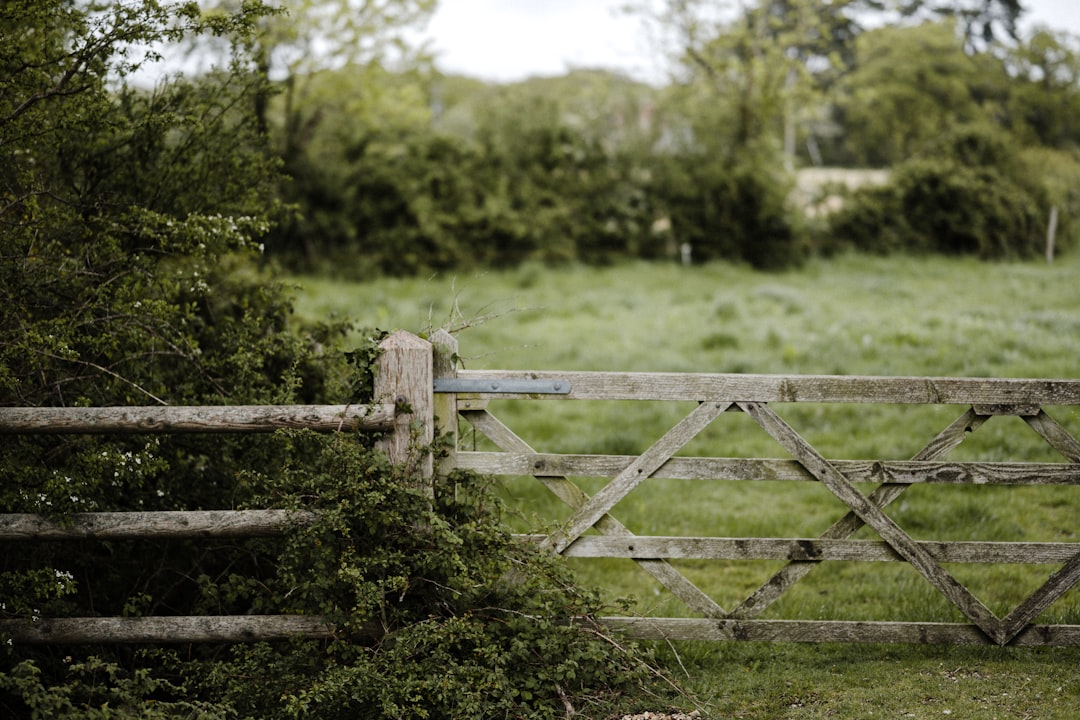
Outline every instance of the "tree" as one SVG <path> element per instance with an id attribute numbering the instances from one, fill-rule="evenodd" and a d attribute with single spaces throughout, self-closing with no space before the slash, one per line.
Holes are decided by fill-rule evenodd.
<path id="1" fill-rule="evenodd" d="M 745 146 L 759 134 L 782 139 L 790 165 L 799 133 L 807 133 L 823 116 L 825 95 L 854 62 L 854 40 L 863 32 L 863 23 L 882 10 L 884 3 L 874 0 L 765 0 L 740 6 L 737 11 L 717 10 L 713 4 L 692 0 L 672 0 L 664 4 L 662 12 L 649 14 L 669 40 L 676 66 L 674 74 L 676 82 L 694 86 L 692 92 L 718 94 L 733 103 L 733 113 L 725 118 L 725 125 L 734 128 L 734 145 Z"/>
<path id="2" fill-rule="evenodd" d="M 282 181 L 280 191 L 283 201 L 296 207 L 297 212 L 267 236 L 268 252 L 295 267 L 327 267 L 342 258 L 342 253 L 351 253 L 358 274 L 375 268 L 379 262 L 358 263 L 361 243 L 370 248 L 371 244 L 363 235 L 380 229 L 366 224 L 358 225 L 351 209 L 357 197 L 352 184 L 362 169 L 371 170 L 368 150 L 375 151 L 383 139 L 393 145 L 416 138 L 420 142 L 430 134 L 432 118 L 426 85 L 413 73 L 394 73 L 375 67 L 349 66 L 317 73 L 314 77 L 298 80 L 305 85 L 303 97 L 293 96 L 296 106 L 288 108 L 288 96 L 276 98 L 273 105 L 274 117 L 307 118 L 291 126 L 300 132 L 288 141 L 281 140 L 286 132 L 277 121 L 272 137 L 282 160 L 287 177 Z M 390 167 L 376 168 L 375 173 L 385 176 Z M 393 158 L 383 157 L 393 166 Z"/>
<path id="3" fill-rule="evenodd" d="M 303 340 L 286 327 L 289 308 L 279 284 L 247 275 L 247 266 L 271 220 L 275 167 L 254 125 L 248 101 L 257 87 L 239 54 L 231 65 L 191 83 L 166 84 L 148 92 L 123 83 L 138 68 L 137 49 L 158 49 L 188 34 L 206 33 L 238 44 L 267 9 L 249 3 L 239 14 L 206 18 L 192 5 L 133 4 L 83 5 L 60 1 L 6 3 L 0 11 L 5 83 L 0 98 L 0 303 L 0 402 L 10 405 L 99 405 L 254 402 L 290 397 L 302 383 L 310 397 L 320 392 L 319 373 Z M 211 484 L 192 482 L 200 454 L 182 442 L 167 444 L 83 438 L 57 444 L 21 439 L 5 457 L 0 505 L 6 513 L 217 505 Z M 115 574 L 132 549 L 117 549 L 114 565 L 101 558 L 43 545 L 31 553 L 5 547 L 0 568 L 0 595 L 20 599 L 6 607 L 13 614 L 70 609 L 52 585 L 33 582 L 43 568 L 83 563 L 102 572 L 83 574 L 65 602 L 78 606 L 92 596 L 99 609 L 118 613 L 144 594 L 166 606 L 191 602 L 191 597 L 165 591 L 157 580 Z M 163 552 L 162 567 L 196 569 L 178 546 Z M 224 445 L 215 472 L 228 473 L 237 456 Z"/>
<path id="4" fill-rule="evenodd" d="M 208 258 L 253 248 L 268 222 L 266 192 L 273 184 L 273 165 L 241 108 L 254 89 L 239 62 L 196 83 L 143 91 L 120 84 L 138 65 L 128 59 L 138 45 L 167 43 L 186 33 L 208 32 L 222 37 L 247 31 L 263 11 L 251 4 L 240 15 L 206 20 L 192 6 L 119 5 L 101 9 L 57 2 L 7 3 L 1 12 L 5 81 L 0 102 L 0 150 L 4 157 L 0 185 L 4 281 L 0 292 L 7 307 L 25 310 L 4 315 L 2 356 L 11 381 L 1 389 L 23 404 L 125 397 L 147 400 L 161 395 L 172 379 L 162 375 L 149 382 L 140 353 L 146 350 L 133 338 L 149 333 L 159 336 L 162 354 L 179 363 L 174 372 L 203 376 L 193 345 L 181 339 L 176 330 L 188 304 L 171 305 L 174 317 L 154 317 L 154 303 L 137 304 L 142 293 L 149 301 L 156 289 L 150 281 L 155 267 L 171 258 L 196 256 L 191 264 L 176 265 L 177 280 L 189 280 L 188 302 L 196 303 L 201 295 L 197 272 L 210 272 Z M 110 304 L 122 302 L 129 307 L 120 315 Z"/>
<path id="5" fill-rule="evenodd" d="M 408 33 L 425 23 L 434 8 L 436 0 L 289 0 L 283 3 L 284 12 L 263 18 L 251 53 L 265 85 L 255 104 L 258 125 L 271 139 L 283 163 L 286 178 L 280 190 L 282 198 L 300 211 L 267 239 L 271 251 L 314 258 L 323 247 L 348 244 L 351 239 L 337 214 L 344 196 L 337 188 L 350 171 L 341 160 L 340 147 L 352 145 L 374 128 L 398 121 L 430 123 L 429 100 L 426 85 L 427 55 L 409 42 Z M 237 0 L 224 0 L 222 7 L 234 6 Z"/>
<path id="6" fill-rule="evenodd" d="M 876 166 L 895 164 L 913 155 L 937 139 L 943 130 L 986 117 L 972 90 L 988 75 L 1001 70 L 992 60 L 972 58 L 963 52 L 960 41 L 951 23 L 925 23 L 914 27 L 886 27 L 865 33 L 856 42 L 857 58 L 855 69 L 841 82 L 842 94 L 837 103 L 841 122 L 847 135 L 849 151 L 860 164 Z"/>
<path id="7" fill-rule="evenodd" d="M 1080 146 L 1080 126 L 1076 123 L 1080 108 L 1080 38 L 1069 33 L 1055 32 L 1045 28 L 1037 28 L 1024 42 L 1011 49 L 1004 59 L 1006 85 L 1001 92 L 1008 97 L 1002 108 L 1003 124 L 1023 142 L 1064 149 Z"/>
<path id="8" fill-rule="evenodd" d="M 899 11 L 902 17 L 936 21 L 955 20 L 965 40 L 964 45 L 966 51 L 972 54 L 987 47 L 1018 39 L 1018 22 L 1024 10 L 1020 0 L 900 0 Z"/>
<path id="9" fill-rule="evenodd" d="M 665 97 L 661 114 L 666 136 L 657 144 L 656 181 L 651 185 L 652 201 L 670 220 L 676 243 L 691 243 L 695 260 L 719 259 L 743 260 L 764 268 L 782 267 L 799 260 L 791 218 L 785 206 L 790 166 L 784 153 L 787 119 L 798 107 L 815 109 L 819 104 L 818 91 L 804 61 L 813 53 L 813 2 L 807 0 L 783 6 L 797 14 L 793 21 L 784 13 L 770 15 L 773 3 L 748 7 L 733 18 L 716 11 L 710 4 L 691 0 L 671 0 L 654 19 L 668 32 L 676 56 L 675 80 Z"/>

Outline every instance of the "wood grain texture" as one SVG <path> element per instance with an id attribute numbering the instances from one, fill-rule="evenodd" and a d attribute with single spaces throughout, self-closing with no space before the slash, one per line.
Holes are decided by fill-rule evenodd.
<path id="1" fill-rule="evenodd" d="M 429 342 L 400 329 L 380 342 L 374 386 L 375 397 L 379 402 L 392 402 L 397 409 L 392 426 L 392 431 L 377 442 L 377 446 L 386 453 L 392 463 L 399 466 L 417 462 L 423 490 L 431 497 L 433 491 L 430 481 L 433 475 L 433 457 L 430 451 L 434 433 L 433 352 Z"/>
<path id="2" fill-rule="evenodd" d="M 1056 572 L 1041 586 L 1005 617 L 1001 622 L 1003 635 L 1010 638 L 1031 622 L 1066 592 L 1073 588 L 1080 579 L 1080 553 L 1077 553 Z"/>
<path id="3" fill-rule="evenodd" d="M 285 428 L 306 428 L 322 432 L 345 431 L 378 431 L 391 429 L 394 416 L 394 404 L 370 405 L 203 406 L 121 407 L 48 407 L 26 408 L 0 407 L 0 434 L 92 434 L 115 433 L 235 433 L 270 432 Z"/>
<path id="4" fill-rule="evenodd" d="M 921 461 L 830 460 L 831 464 L 851 482 L 865 483 L 918 484 L 1031 485 L 1080 485 L 1080 465 L 1060 463 L 958 462 Z M 580 477 L 614 477 L 631 465 L 637 456 L 588 455 L 482 452 L 463 451 L 458 453 L 458 467 L 487 474 Z M 671 457 L 651 475 L 658 479 L 682 479 L 708 481 L 795 481 L 818 482 L 816 478 L 796 461 L 766 458 Z"/>
<path id="5" fill-rule="evenodd" d="M 886 542 L 869 540 L 844 540 L 813 538 L 732 538 L 676 536 L 589 536 L 580 536 L 562 552 L 566 557 L 597 558 L 735 560 L 759 560 L 891 562 L 906 560 Z M 958 541 L 915 541 L 927 554 L 938 562 L 965 563 L 1060 564 L 1072 562 L 1080 551 L 1080 543 Z M 523 541 L 538 543 L 544 541 L 545 535 L 517 535 Z"/>
<path id="6" fill-rule="evenodd" d="M 459 466 L 456 455 L 458 446 L 458 421 L 457 398 L 455 394 L 434 394 L 433 399 L 433 410 L 434 432 L 436 436 L 442 438 L 445 452 L 438 462 L 437 473 L 440 477 L 444 477 Z M 445 329 L 439 329 L 430 336 L 433 354 L 433 378 L 452 378 L 456 376 L 456 366 L 458 354 L 458 340 Z"/>
<path id="7" fill-rule="evenodd" d="M 726 613 L 716 602 L 666 561 L 658 559 L 636 560 L 638 565 L 692 610 L 706 617 L 724 617 Z M 504 424 L 486 410 L 468 410 L 460 413 L 470 424 L 504 450 L 520 454 L 534 454 L 532 448 Z M 562 501 L 574 510 L 578 510 L 589 502 L 590 497 L 568 479 L 564 477 L 546 475 L 537 479 Z M 602 534 L 625 538 L 634 536 L 631 532 L 610 514 L 605 514 L 595 522 L 594 527 Z"/>
<path id="8" fill-rule="evenodd" d="M 1080 404 L 1080 380 L 924 377 L 904 377 L 726 374 L 583 372 L 481 370 L 461 370 L 456 377 L 488 381 L 502 379 L 569 380 L 573 386 L 569 395 L 521 396 L 553 400 L 573 399 L 725 401 L 773 402 L 868 403 L 995 405 L 1019 407 Z M 490 397 L 509 397 L 491 393 Z"/>
<path id="9" fill-rule="evenodd" d="M 134 618 L 99 617 L 26 620 L 0 620 L 0 634 L 7 636 L 16 644 L 55 644 L 218 643 L 251 642 L 283 640 L 296 637 L 313 638 L 331 638 L 334 628 L 323 618 L 312 616 L 265 616 L 142 617 Z"/>
<path id="10" fill-rule="evenodd" d="M 860 493 L 792 428 L 766 405 L 758 403 L 740 403 L 740 407 L 812 473 L 862 521 L 871 527 L 944 596 L 977 625 L 1001 645 L 1009 639 L 1003 631 L 1000 619 L 963 585 L 950 574 L 872 501 Z"/>
<path id="11" fill-rule="evenodd" d="M 1024 417 L 1025 422 L 1033 429 L 1052 447 L 1073 463 L 1080 463 L 1080 442 L 1057 422 L 1045 412 L 1041 411 L 1033 417 Z"/>
<path id="12" fill-rule="evenodd" d="M 758 615 L 774 602 L 793 585 L 812 571 L 816 565 L 816 561 L 792 561 L 774 575 L 731 612 L 732 617 L 744 619 Z M 963 442 L 971 432 L 975 431 L 985 423 L 986 418 L 975 413 L 972 409 L 968 409 L 933 438 L 914 456 L 914 461 L 932 461 L 946 456 Z M 841 539 L 850 537 L 865 525 L 863 519 L 853 511 L 849 511 L 822 534 L 821 539 Z M 870 503 L 879 508 L 884 508 L 901 496 L 908 486 L 896 483 L 885 482 L 867 496 Z"/>
<path id="13" fill-rule="evenodd" d="M 609 617 L 600 619 L 603 624 L 632 638 L 646 640 L 721 641 L 787 642 L 901 643 L 971 645 L 993 645 L 998 644 L 975 625 L 950 623 L 784 620 L 722 620 L 687 618 L 662 618 Z M 1006 645 L 1014 647 L 1059 646 L 1080 646 L 1080 625 L 1054 625 L 1050 626 L 1028 626 L 1013 637 Z"/>
<path id="14" fill-rule="evenodd" d="M 566 527 L 551 537 L 550 546 L 559 553 L 570 543 L 590 528 L 617 503 L 642 482 L 648 478 L 676 452 L 684 446 L 732 404 L 725 402 L 707 402 L 700 404 L 603 488 L 599 491 L 567 521 Z"/>
<path id="15" fill-rule="evenodd" d="M 243 511 L 191 511 L 79 513 L 56 518 L 32 514 L 0 514 L 0 540 L 8 541 L 29 540 L 117 539 L 146 538 L 251 537 L 280 535 L 290 526 L 308 524 L 316 518 L 314 513 L 303 511 L 269 510 L 247 510 Z"/>

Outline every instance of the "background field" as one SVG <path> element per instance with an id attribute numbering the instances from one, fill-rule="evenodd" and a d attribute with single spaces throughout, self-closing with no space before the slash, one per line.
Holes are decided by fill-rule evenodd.
<path id="1" fill-rule="evenodd" d="M 502 273 L 353 283 L 298 277 L 297 312 L 309 320 L 344 314 L 362 326 L 423 332 L 440 326 L 455 330 L 468 368 L 858 374 L 938 376 L 1073 377 L 1080 337 L 1080 263 L 985 264 L 972 260 L 842 257 L 781 274 L 763 274 L 726 264 L 699 266 L 633 264 L 604 268 L 530 266 Z M 718 717 L 872 717 L 1072 718 L 1080 711 L 1077 651 L 682 643 L 657 649 L 687 686 L 704 698 Z M 637 534 L 806 537 L 818 534 L 843 512 L 824 489 L 808 483 L 644 483 L 616 507 L 615 515 Z M 1045 541 L 1077 540 L 1075 488 L 913 488 L 889 510 L 917 538 Z M 821 566 L 767 613 L 766 617 L 956 621 L 959 615 L 912 570 L 890 564 L 833 564 Z M 630 453 L 642 451 L 689 409 L 676 404 L 578 403 L 500 401 L 491 408 L 538 451 Z M 828 457 L 906 459 L 959 414 L 960 409 L 863 406 L 787 406 L 778 411 Z M 995 418 L 972 436 L 952 457 L 960 459 L 1060 461 L 1040 439 L 1016 418 Z M 631 596 L 637 611 L 677 616 L 686 612 L 629 561 L 581 561 L 576 565 L 584 581 L 601 585 L 613 597 Z M 995 612 L 1005 612 L 1055 569 L 1037 566 L 951 567 Z M 775 443 L 738 413 L 723 417 L 682 453 L 783 458 Z M 771 575 L 777 564 L 683 562 L 678 565 L 727 608 Z M 521 530 L 558 523 L 567 513 L 533 479 L 511 479 L 501 489 L 515 511 L 510 521 Z M 1080 623 L 1080 594 L 1073 591 L 1044 615 L 1041 621 Z M 1050 414 L 1075 432 L 1080 426 L 1077 410 L 1053 407 Z M 593 492 L 600 482 L 586 480 L 581 485 Z"/>

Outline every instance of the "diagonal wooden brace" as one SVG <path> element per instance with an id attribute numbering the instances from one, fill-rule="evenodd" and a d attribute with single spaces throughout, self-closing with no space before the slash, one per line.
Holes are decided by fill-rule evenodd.
<path id="1" fill-rule="evenodd" d="M 730 617 L 740 619 L 750 619 L 760 614 L 796 583 L 812 571 L 821 561 L 804 560 L 790 562 L 778 571 L 765 583 L 731 612 Z M 911 459 L 918 461 L 939 459 L 946 456 L 962 442 L 968 434 L 981 426 L 985 419 L 969 409 L 936 436 Z M 820 539 L 848 539 L 866 524 L 854 512 L 850 511 L 820 535 Z M 879 508 L 883 508 L 893 502 L 911 486 L 904 484 L 884 483 L 874 490 L 867 498 Z"/>
<path id="2" fill-rule="evenodd" d="M 700 404 L 609 483 L 597 493 L 569 519 L 566 528 L 552 535 L 547 543 L 555 552 L 561 552 L 591 527 L 616 504 L 659 468 L 717 417 L 731 407 L 732 403 L 711 401 Z"/>
<path id="3" fill-rule="evenodd" d="M 999 643 L 1004 644 L 1011 640 L 1049 606 L 1080 581 L 1080 552 L 1055 573 L 1038 589 L 1001 621 L 1003 639 Z"/>
<path id="4" fill-rule="evenodd" d="M 1071 434 L 1044 411 L 1040 410 L 1036 416 L 1024 417 L 1025 422 L 1050 445 L 1072 463 L 1080 463 L 1080 442 Z"/>
<path id="5" fill-rule="evenodd" d="M 634 559 L 638 565 L 688 606 L 692 610 L 707 618 L 722 618 L 726 616 L 725 610 L 664 559 Z M 531 453 L 535 452 L 529 445 L 498 419 L 485 410 L 460 410 L 460 415 L 504 451 Z M 576 510 L 589 503 L 589 496 L 566 477 L 545 476 L 536 478 L 569 507 Z M 602 534 L 633 538 L 633 533 L 612 516 L 605 513 L 594 525 Z"/>
<path id="6" fill-rule="evenodd" d="M 963 585 L 950 574 L 923 548 L 877 506 L 862 494 L 803 438 L 764 403 L 739 402 L 738 406 L 747 413 L 864 522 L 871 527 L 910 564 L 974 623 L 998 644 L 1003 644 L 1009 640 L 1001 620 Z"/>
<path id="7" fill-rule="evenodd" d="M 1080 581 L 1080 551 L 1074 557 L 1055 573 L 1038 589 L 1019 605 L 1002 620 L 1002 634 L 1010 640 L 1018 634 L 1042 612 Z M 1070 433 L 1040 408 L 1037 414 L 1023 417 L 1029 426 L 1056 450 L 1073 463 L 1080 463 L 1080 442 Z"/>

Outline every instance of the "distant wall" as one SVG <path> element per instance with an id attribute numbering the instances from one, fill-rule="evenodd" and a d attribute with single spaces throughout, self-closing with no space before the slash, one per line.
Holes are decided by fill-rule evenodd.
<path id="1" fill-rule="evenodd" d="M 828 192 L 829 187 L 842 186 L 850 191 L 868 185 L 882 185 L 888 182 L 891 171 L 882 169 L 856 169 L 815 167 L 802 169 L 796 172 L 796 187 L 791 196 L 792 202 L 810 218 L 831 213 L 839 209 L 842 203 L 842 197 Z"/>

